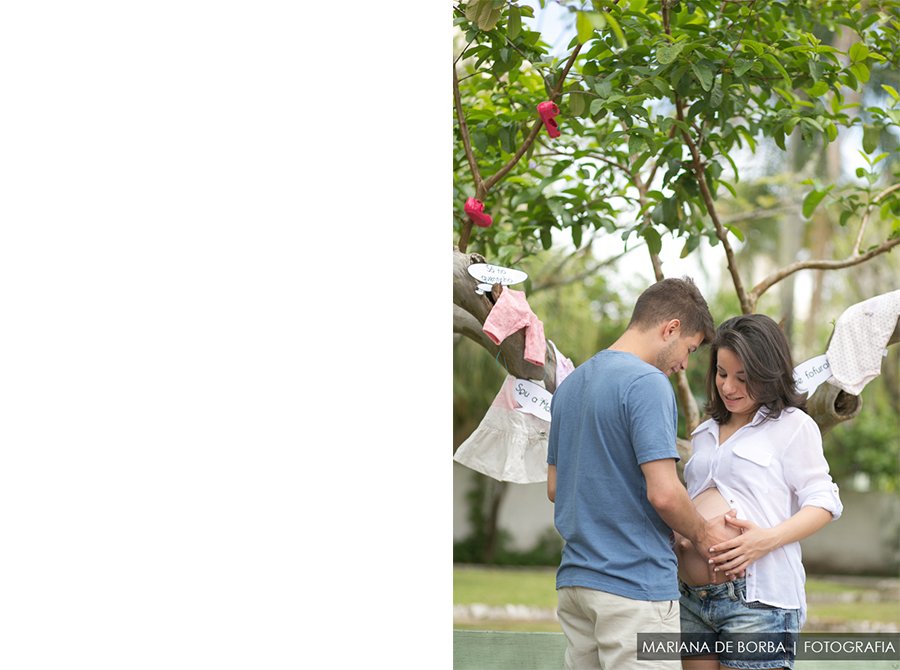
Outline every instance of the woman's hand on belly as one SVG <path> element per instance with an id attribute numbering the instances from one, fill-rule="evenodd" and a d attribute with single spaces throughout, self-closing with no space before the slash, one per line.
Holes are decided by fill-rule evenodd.
<path id="1" fill-rule="evenodd" d="M 748 520 L 738 519 L 726 514 L 724 518 L 728 528 L 738 532 L 736 536 L 728 540 L 712 546 L 711 550 L 715 552 L 711 560 L 715 571 L 720 573 L 724 572 L 726 577 L 741 576 L 751 564 L 778 546 L 777 533 L 772 529 L 763 528 Z"/>
<path id="2" fill-rule="evenodd" d="M 702 549 L 688 539 L 675 532 L 674 537 L 674 548 L 678 562 L 678 568 L 679 578 L 690 586 L 700 586 L 713 583 L 722 583 L 728 578 L 723 578 L 723 572 L 714 570 L 714 566 L 709 563 L 711 554 L 704 554 Z M 716 542 L 720 543 L 740 535 L 740 529 L 726 524 L 724 519 L 725 515 L 721 514 L 707 519 L 710 527 L 710 537 L 717 538 Z"/>

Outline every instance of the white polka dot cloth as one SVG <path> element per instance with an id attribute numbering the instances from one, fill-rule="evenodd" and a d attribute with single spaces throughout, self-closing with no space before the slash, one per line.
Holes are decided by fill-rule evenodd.
<path id="1" fill-rule="evenodd" d="M 885 347 L 900 317 L 900 289 L 856 304 L 847 309 L 837 320 L 833 336 L 826 352 L 826 356 L 833 375 L 827 382 L 853 395 L 858 395 L 868 382 L 880 375 L 882 358 L 886 353 Z"/>

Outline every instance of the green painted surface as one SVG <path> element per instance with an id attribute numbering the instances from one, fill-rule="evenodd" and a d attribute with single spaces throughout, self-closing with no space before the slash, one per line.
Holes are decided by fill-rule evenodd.
<path id="1" fill-rule="evenodd" d="M 561 633 L 481 631 L 453 630 L 453 670 L 563 670 L 566 645 L 565 636 Z"/>

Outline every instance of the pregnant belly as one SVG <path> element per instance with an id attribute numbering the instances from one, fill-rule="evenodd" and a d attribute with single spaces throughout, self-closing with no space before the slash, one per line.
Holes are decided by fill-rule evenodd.
<path id="1" fill-rule="evenodd" d="M 680 579 L 690 586 L 701 586 L 711 583 L 709 572 L 708 556 L 702 556 L 688 539 L 676 535 L 675 551 L 678 559 L 678 574 Z M 702 517 L 709 520 L 715 517 L 719 517 L 716 527 L 723 532 L 730 538 L 738 536 L 741 532 L 739 528 L 726 524 L 721 517 L 733 508 L 725 499 L 716 487 L 705 490 L 692 499 L 696 509 Z M 717 578 L 716 583 L 723 583 L 726 579 L 723 574 Z"/>

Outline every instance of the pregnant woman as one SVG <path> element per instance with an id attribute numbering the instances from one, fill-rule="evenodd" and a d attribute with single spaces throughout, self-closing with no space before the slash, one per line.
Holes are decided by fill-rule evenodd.
<path id="1" fill-rule="evenodd" d="M 700 513 L 707 518 L 737 509 L 736 517 L 723 522 L 734 536 L 710 549 L 720 553 L 713 559 L 698 554 L 691 543 L 676 535 L 674 548 L 678 556 L 683 645 L 690 641 L 706 641 L 708 650 L 721 649 L 722 653 L 684 656 L 681 663 L 686 670 L 733 668 L 794 668 L 793 642 L 806 619 L 805 578 L 799 541 L 813 534 L 843 512 L 838 490 L 830 476 L 817 424 L 805 412 L 805 397 L 796 390 L 790 349 L 785 335 L 773 320 L 763 315 L 742 315 L 725 321 L 717 330 L 706 381 L 707 403 L 705 411 L 711 417 L 693 432 L 693 455 L 684 469 L 688 492 Z M 719 577 L 710 585 L 708 569 L 713 560 Z"/>

